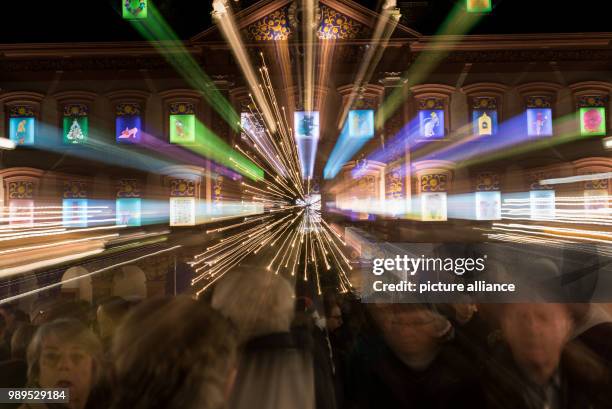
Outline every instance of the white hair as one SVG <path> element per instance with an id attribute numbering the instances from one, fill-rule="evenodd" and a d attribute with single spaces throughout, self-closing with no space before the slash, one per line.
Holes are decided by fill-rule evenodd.
<path id="1" fill-rule="evenodd" d="M 294 314 L 295 293 L 290 283 L 281 276 L 272 274 L 265 270 L 261 271 L 253 271 L 239 270 L 227 273 L 214 288 L 212 298 L 212 306 L 232 321 L 237 327 L 241 342 L 252 338 L 273 333 L 289 331 Z"/>

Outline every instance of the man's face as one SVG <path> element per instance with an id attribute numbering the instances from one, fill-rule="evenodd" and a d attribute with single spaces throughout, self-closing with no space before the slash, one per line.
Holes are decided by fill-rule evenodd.
<path id="1" fill-rule="evenodd" d="M 407 308 L 401 305 L 377 305 L 374 310 L 374 317 L 383 333 L 385 339 L 390 347 L 397 355 L 409 357 L 429 353 L 438 347 L 440 337 L 448 330 L 448 321 L 440 315 L 426 309 L 421 309 Z"/>
<path id="2" fill-rule="evenodd" d="M 343 322 L 342 318 L 342 314 L 340 309 L 337 305 L 333 307 L 332 306 L 331 313 L 326 319 L 328 331 L 331 332 L 335 331 L 337 329 L 342 326 Z"/>
<path id="3" fill-rule="evenodd" d="M 516 364 L 535 382 L 541 384 L 548 382 L 558 367 L 562 351 L 567 341 L 572 327 L 569 313 L 563 305 L 557 304 L 514 304 L 506 307 L 502 321 L 502 332 L 511 349 Z"/>
<path id="4" fill-rule="evenodd" d="M 50 336 L 43 340 L 40 361 L 40 366 L 39 383 L 42 388 L 65 388 L 69 389 L 70 400 L 69 407 L 72 409 L 81 409 L 85 406 L 91 387 L 93 376 L 93 361 L 91 356 L 80 346 L 74 343 L 68 342 L 60 342 L 56 337 Z"/>

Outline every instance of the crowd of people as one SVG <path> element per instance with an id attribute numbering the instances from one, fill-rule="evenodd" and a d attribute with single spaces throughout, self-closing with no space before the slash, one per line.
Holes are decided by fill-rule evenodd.
<path id="1" fill-rule="evenodd" d="M 3 406 L 24 409 L 63 407 L 74 409 L 97 408 L 128 409 L 152 408 L 211 409 L 350 409 L 383 408 L 447 409 L 612 409 L 612 322 L 607 305 L 599 304 L 405 304 L 364 304 L 353 294 L 325 293 L 318 297 L 295 293 L 295 285 L 281 276 L 247 269 L 231 272 L 197 300 L 184 296 L 131 300 L 115 297 L 101 300 L 94 306 L 82 301 L 39 301 L 28 315 L 9 303 L 0 305 L 0 388 L 68 388 L 69 404 L 14 403 Z"/>

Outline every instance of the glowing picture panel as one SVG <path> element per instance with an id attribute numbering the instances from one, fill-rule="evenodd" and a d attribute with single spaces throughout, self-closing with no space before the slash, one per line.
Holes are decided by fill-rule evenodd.
<path id="1" fill-rule="evenodd" d="M 9 224 L 13 226 L 17 225 L 22 226 L 31 226 L 34 221 L 34 200 L 14 199 L 9 201 Z"/>
<path id="2" fill-rule="evenodd" d="M 552 117 L 552 110 L 549 108 L 530 108 L 526 110 L 527 116 L 527 128 L 528 136 L 553 136 Z"/>
<path id="3" fill-rule="evenodd" d="M 419 121 L 420 133 L 421 137 L 431 139 L 439 139 L 444 137 L 445 133 L 444 110 L 419 110 Z"/>
<path id="4" fill-rule="evenodd" d="M 473 126 L 474 131 L 474 135 L 479 136 L 489 136 L 497 134 L 497 111 L 493 110 L 474 110 L 472 114 Z"/>
<path id="5" fill-rule="evenodd" d="M 501 192 L 497 191 L 492 191 L 490 192 L 476 192 L 475 199 L 476 203 L 476 220 L 501 220 Z"/>
<path id="6" fill-rule="evenodd" d="M 592 135 L 594 136 L 606 134 L 606 111 L 604 107 L 584 107 L 579 110 L 581 135 L 584 136 Z"/>
<path id="7" fill-rule="evenodd" d="M 76 117 L 68 116 L 63 117 L 63 142 L 66 144 L 81 144 L 86 142 L 88 137 L 88 116 L 80 116 Z"/>
<path id="8" fill-rule="evenodd" d="M 444 192 L 429 192 L 420 194 L 421 208 L 421 221 L 447 221 L 447 194 Z"/>
<path id="9" fill-rule="evenodd" d="M 116 215 L 116 225 L 141 226 L 141 198 L 120 198 L 116 200 L 116 207 L 115 211 Z"/>
<path id="10" fill-rule="evenodd" d="M 142 123 L 141 116 L 135 115 L 133 116 L 116 116 L 116 142 L 124 144 L 136 144 L 141 142 Z"/>
<path id="11" fill-rule="evenodd" d="M 62 206 L 62 211 L 63 227 L 87 227 L 88 223 L 88 203 L 87 199 L 63 199 Z"/>
<path id="12" fill-rule="evenodd" d="M 492 0 L 466 0 L 466 8 L 468 12 L 473 13 L 486 13 L 492 11 Z"/>
<path id="13" fill-rule="evenodd" d="M 169 115 L 169 124 L 170 142 L 179 144 L 184 143 L 190 143 L 195 142 L 195 114 L 182 114 L 180 115 Z"/>
<path id="14" fill-rule="evenodd" d="M 555 191 L 551 190 L 532 190 L 530 193 L 530 203 L 531 219 L 536 220 L 540 220 L 555 219 Z"/>
<path id="15" fill-rule="evenodd" d="M 297 142 L 298 154 L 300 160 L 302 176 L 304 179 L 313 177 L 314 165 L 320 129 L 319 128 L 319 111 L 299 111 L 294 113 L 294 121 L 295 137 Z"/>
<path id="16" fill-rule="evenodd" d="M 195 225 L 195 221 L 196 199 L 192 197 L 172 197 L 170 200 L 170 226 L 191 226 Z"/>
<path id="17" fill-rule="evenodd" d="M 35 125 L 36 121 L 34 117 L 13 117 L 9 119 L 9 139 L 18 145 L 26 146 L 30 145 L 34 145 Z"/>
<path id="18" fill-rule="evenodd" d="M 147 18 L 148 4 L 148 0 L 122 0 L 122 15 L 123 19 L 130 20 L 144 19 Z"/>
<path id="19" fill-rule="evenodd" d="M 609 207 L 609 195 L 607 190 L 603 189 L 599 189 L 595 190 L 584 190 L 584 208 L 587 213 L 591 214 L 594 212 L 606 212 Z"/>
<path id="20" fill-rule="evenodd" d="M 374 110 L 351 110 L 348 115 L 349 133 L 349 138 L 363 138 L 368 139 L 374 136 Z"/>

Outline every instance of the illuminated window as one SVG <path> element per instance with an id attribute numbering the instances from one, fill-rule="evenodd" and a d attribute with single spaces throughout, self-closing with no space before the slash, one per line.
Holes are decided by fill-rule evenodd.
<path id="1" fill-rule="evenodd" d="M 527 114 L 527 130 L 528 136 L 541 137 L 553 135 L 552 118 L 552 108 L 528 108 L 526 112 Z"/>
<path id="2" fill-rule="evenodd" d="M 33 109 L 31 106 L 12 106 L 9 111 L 9 139 L 17 145 L 27 146 L 30 145 L 34 145 L 35 139 L 35 131 L 36 121 Z"/>
<path id="3" fill-rule="evenodd" d="M 116 200 L 116 225 L 141 226 L 141 198 L 120 198 Z"/>
<path id="4" fill-rule="evenodd" d="M 142 131 L 142 121 L 140 112 L 140 106 L 136 104 L 130 104 L 124 103 L 122 104 L 118 104 L 116 108 L 116 139 L 117 143 L 126 144 L 135 144 L 140 143 Z"/>
<path id="5" fill-rule="evenodd" d="M 475 13 L 487 13 L 492 11 L 492 0 L 466 0 L 466 7 L 468 12 Z"/>
<path id="6" fill-rule="evenodd" d="M 298 153 L 301 165 L 302 176 L 304 179 L 313 177 L 314 164 L 319 136 L 319 111 L 299 111 L 294 113 L 294 121 L 295 137 L 297 141 Z"/>
<path id="7" fill-rule="evenodd" d="M 581 136 L 586 136 L 593 135 L 591 136 L 606 135 L 606 111 L 605 107 L 582 107 L 579 112 Z"/>
<path id="8" fill-rule="evenodd" d="M 88 141 L 88 106 L 81 104 L 72 104 L 64 106 L 63 123 L 63 142 L 66 144 L 82 144 Z"/>
<path id="9" fill-rule="evenodd" d="M 122 0 L 122 15 L 123 19 L 130 20 L 144 19 L 147 18 L 148 7 L 147 0 Z"/>

